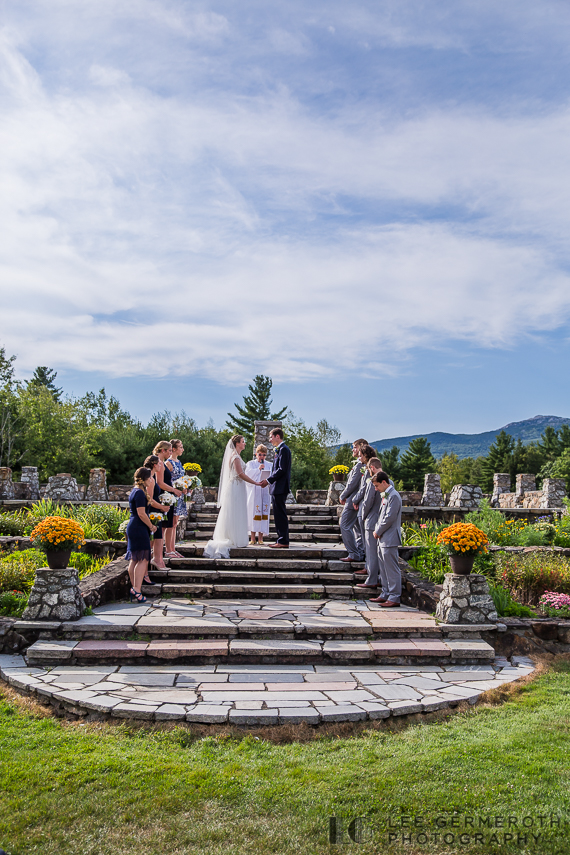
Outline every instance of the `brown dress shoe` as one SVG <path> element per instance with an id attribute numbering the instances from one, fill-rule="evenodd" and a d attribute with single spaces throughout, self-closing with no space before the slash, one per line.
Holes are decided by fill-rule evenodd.
<path id="1" fill-rule="evenodd" d="M 385 602 L 381 602 L 381 606 L 385 608 L 387 608 L 400 607 L 400 603 L 387 600 Z"/>
<path id="2" fill-rule="evenodd" d="M 358 570 L 354 572 L 354 575 L 362 576 L 366 576 L 368 575 L 368 571 L 364 570 Z"/>
<path id="3" fill-rule="evenodd" d="M 381 596 L 374 598 L 370 598 L 369 602 L 374 602 L 378 603 L 383 604 L 387 602 L 387 599 Z"/>
<path id="4" fill-rule="evenodd" d="M 360 583 L 356 585 L 355 586 L 355 587 L 362 588 L 371 588 L 375 589 L 379 586 L 364 583 Z"/>
<path id="5" fill-rule="evenodd" d="M 350 563 L 354 561 L 356 561 L 356 559 L 353 559 L 349 557 L 347 557 L 340 559 L 340 560 L 345 563 Z"/>
<path id="6" fill-rule="evenodd" d="M 287 549 L 289 548 L 289 544 L 275 543 L 276 544 L 271 544 L 270 543 L 269 548 L 282 548 Z"/>

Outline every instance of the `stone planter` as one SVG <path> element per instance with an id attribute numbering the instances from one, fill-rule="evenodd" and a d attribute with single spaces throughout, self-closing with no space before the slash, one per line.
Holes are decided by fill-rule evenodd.
<path id="1" fill-rule="evenodd" d="M 78 574 L 76 568 L 68 568 L 62 569 L 39 568 L 36 572 L 36 578 L 29 598 L 28 605 L 23 615 L 23 620 L 71 621 L 79 619 L 84 613 L 84 602 L 80 592 Z"/>
<path id="2" fill-rule="evenodd" d="M 57 570 L 66 569 L 68 566 L 72 550 L 68 549 L 69 550 L 47 550 L 45 551 L 48 567 L 53 570 Z"/>
<path id="3" fill-rule="evenodd" d="M 445 573 L 445 578 L 439 601 L 436 608 L 436 619 L 445 624 L 485 624 L 494 623 L 499 619 L 490 593 L 486 577 L 480 574 L 458 575 Z"/>
<path id="4" fill-rule="evenodd" d="M 452 573 L 456 575 L 469 575 L 472 573 L 475 557 L 476 556 L 461 554 L 463 555 L 456 554 L 458 555 L 450 555 L 449 557 Z"/>

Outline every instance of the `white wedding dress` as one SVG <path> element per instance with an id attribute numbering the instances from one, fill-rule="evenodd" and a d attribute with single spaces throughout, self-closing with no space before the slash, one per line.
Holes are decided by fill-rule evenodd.
<path id="1" fill-rule="evenodd" d="M 203 555 L 208 558 L 229 558 L 231 547 L 244 547 L 248 545 L 249 539 L 247 505 L 247 493 L 246 482 L 241 479 L 238 473 L 244 471 L 241 459 L 230 440 L 225 452 L 221 470 L 218 497 L 218 505 L 220 509 L 213 536 L 206 546 Z"/>

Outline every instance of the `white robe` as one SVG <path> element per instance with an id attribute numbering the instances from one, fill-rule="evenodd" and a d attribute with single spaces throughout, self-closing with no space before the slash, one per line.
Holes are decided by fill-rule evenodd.
<path id="1" fill-rule="evenodd" d="M 247 485 L 248 491 L 247 507 L 248 515 L 248 527 L 250 532 L 257 532 L 265 535 L 269 533 L 270 499 L 269 491 L 268 487 L 262 488 L 258 486 L 254 486 L 248 483 Z M 269 467 L 265 469 L 261 470 L 259 461 L 256 459 L 248 462 L 245 469 L 245 473 L 253 480 L 260 481 L 265 479 L 270 475 L 271 471 Z M 263 466 L 268 466 L 266 461 Z"/>

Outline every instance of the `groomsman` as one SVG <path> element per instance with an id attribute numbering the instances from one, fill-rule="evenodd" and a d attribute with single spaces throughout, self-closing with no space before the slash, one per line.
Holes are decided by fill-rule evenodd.
<path id="1" fill-rule="evenodd" d="M 391 483 L 388 475 L 381 470 L 375 474 L 372 480 L 375 490 L 382 495 L 382 500 L 379 517 L 373 535 L 377 539 L 380 555 L 380 577 L 382 588 L 381 595 L 377 598 L 371 598 L 371 601 L 380 603 L 382 607 L 387 608 L 400 606 L 402 584 L 401 573 L 398 562 L 398 547 L 401 543 L 401 517 L 402 501 L 399 494 Z"/>
<path id="2" fill-rule="evenodd" d="M 290 489 L 291 473 L 291 452 L 288 446 L 283 441 L 283 432 L 281 428 L 275 428 L 270 432 L 269 439 L 275 450 L 275 456 L 273 461 L 271 474 L 266 481 L 260 482 L 260 486 L 265 487 L 268 483 L 272 502 L 275 527 L 277 532 L 277 540 L 276 544 L 270 544 L 270 548 L 289 548 L 289 524 L 286 506 L 286 500 Z"/>
<path id="3" fill-rule="evenodd" d="M 357 524 L 357 517 L 358 511 L 353 508 L 352 498 L 360 488 L 361 482 L 361 463 L 359 457 L 360 446 L 369 445 L 365 439 L 358 439 L 353 442 L 352 449 L 352 454 L 356 459 L 352 469 L 349 474 L 346 486 L 340 497 L 339 501 L 344 506 L 340 521 L 341 536 L 349 557 L 340 559 L 345 562 L 360 561 L 364 558 L 364 547 Z"/>
<path id="4" fill-rule="evenodd" d="M 377 540 L 373 536 L 375 528 L 378 522 L 382 498 L 379 492 L 375 490 L 372 478 L 378 472 L 383 470 L 381 460 L 375 457 L 368 462 L 368 471 L 370 476 L 367 481 L 364 496 L 359 508 L 359 513 L 362 523 L 364 534 L 366 558 L 366 570 L 357 571 L 355 575 L 367 577 L 365 581 L 355 586 L 361 588 L 376 588 L 378 584 L 380 568 Z"/>
<path id="5" fill-rule="evenodd" d="M 365 540 L 362 516 L 360 512 L 360 505 L 363 500 L 367 484 L 370 479 L 370 475 L 367 467 L 370 460 L 376 457 L 376 450 L 371 446 L 367 444 L 361 445 L 358 454 L 361 466 L 361 476 L 360 487 L 351 499 L 352 505 L 357 513 L 355 528 L 359 531 L 362 544 L 363 558 L 365 555 L 365 548 L 364 546 Z"/>

